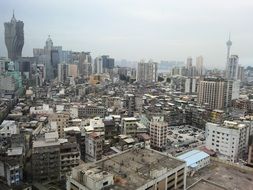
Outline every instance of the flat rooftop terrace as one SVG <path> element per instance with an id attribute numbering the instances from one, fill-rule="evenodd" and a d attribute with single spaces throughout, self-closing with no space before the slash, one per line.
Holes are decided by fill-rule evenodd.
<path id="1" fill-rule="evenodd" d="M 220 162 L 212 161 L 211 161 L 210 165 L 200 170 L 192 177 L 188 176 L 187 179 L 187 187 L 191 190 L 197 190 L 197 187 L 204 187 L 199 189 L 203 190 L 219 190 L 219 188 L 224 187 L 228 190 L 252 190 L 253 184 L 253 172 L 246 171 Z M 215 184 L 217 184 L 216 189 L 210 187 L 210 184 L 196 184 L 196 187 L 190 188 L 189 187 L 200 179 L 204 179 L 209 181 Z"/>
<path id="2" fill-rule="evenodd" d="M 142 186 L 156 177 L 156 175 L 160 176 L 162 174 L 157 174 L 157 171 L 163 170 L 166 172 L 181 166 L 184 168 L 185 164 L 183 161 L 173 158 L 150 149 L 134 149 L 134 148 L 115 155 L 108 158 L 104 160 L 99 161 L 95 163 L 91 163 L 89 168 L 95 167 L 99 167 L 104 171 L 111 173 L 115 178 L 115 185 L 109 189 L 136 189 Z M 81 170 L 82 166 L 78 166 Z M 87 165 L 83 167 L 87 168 Z"/>

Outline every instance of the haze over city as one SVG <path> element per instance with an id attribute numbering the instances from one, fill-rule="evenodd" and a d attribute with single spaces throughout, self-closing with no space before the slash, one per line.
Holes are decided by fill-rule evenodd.
<path id="1" fill-rule="evenodd" d="M 55 45 L 61 45 L 65 50 L 82 51 L 91 51 L 93 56 L 104 54 L 110 54 L 117 60 L 124 59 L 135 61 L 152 59 L 158 62 L 161 60 L 170 60 L 185 61 L 188 56 L 194 57 L 201 55 L 204 57 L 204 62 L 206 67 L 211 67 L 225 68 L 226 58 L 226 43 L 230 31 L 233 44 L 230 53 L 239 55 L 239 61 L 241 65 L 252 65 L 253 59 L 251 48 L 253 43 L 252 32 L 253 34 L 253 27 L 251 23 L 253 18 L 253 1 L 247 0 L 242 1 L 230 0 L 213 1 L 191 0 L 168 1 L 158 0 L 154 1 L 148 0 L 133 1 L 135 0 L 124 1 L 106 0 L 102 1 L 94 0 L 92 1 L 80 0 L 71 1 L 63 0 L 48 1 L 50 0 L 39 1 L 25 0 L 27 1 L 14 0 L 0 1 L 0 23 L 3 23 L 11 18 L 13 9 L 15 10 L 15 15 L 18 20 L 24 21 L 25 44 L 23 50 L 23 56 L 32 56 L 32 48 L 43 47 L 49 33 Z M 7 53 L 4 41 L 4 35 L 1 35 L 0 40 L 0 56 L 7 56 Z M 0 33 L 4 34 L 4 27 L 0 27 Z"/>

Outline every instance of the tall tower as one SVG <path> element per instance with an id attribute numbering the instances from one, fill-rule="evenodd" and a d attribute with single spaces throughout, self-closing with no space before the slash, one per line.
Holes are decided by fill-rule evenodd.
<path id="1" fill-rule="evenodd" d="M 22 56 L 22 50 L 24 43 L 24 23 L 21 21 L 17 21 L 14 14 L 14 10 L 13 12 L 13 15 L 11 21 L 9 22 L 4 23 L 5 31 L 5 43 L 7 48 L 8 54 L 8 58 L 9 58 L 14 61 L 18 59 L 18 58 Z"/>
<path id="2" fill-rule="evenodd" d="M 227 62 L 228 62 L 230 55 L 230 51 L 232 44 L 232 42 L 230 38 L 231 36 L 229 32 L 229 39 L 226 43 L 227 47 Z"/>

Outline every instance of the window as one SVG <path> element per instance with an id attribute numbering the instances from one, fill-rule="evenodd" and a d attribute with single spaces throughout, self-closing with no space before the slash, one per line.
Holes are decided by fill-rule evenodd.
<path id="1" fill-rule="evenodd" d="M 103 187 L 104 186 L 108 185 L 108 181 L 107 181 L 103 183 Z"/>

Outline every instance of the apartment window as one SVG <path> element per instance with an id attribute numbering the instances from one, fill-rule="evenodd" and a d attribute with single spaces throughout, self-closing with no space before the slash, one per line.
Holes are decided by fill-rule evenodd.
<path id="1" fill-rule="evenodd" d="M 103 187 L 104 186 L 108 185 L 108 181 L 107 181 L 103 183 Z"/>

